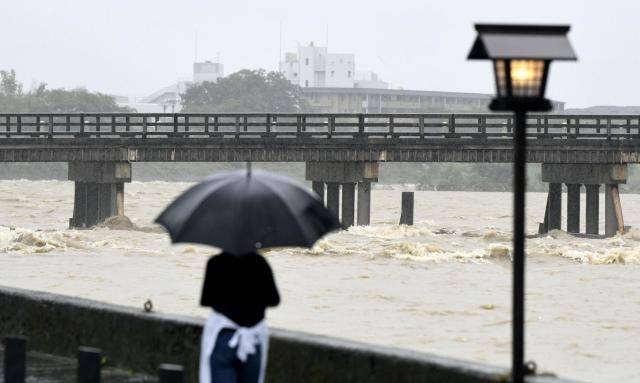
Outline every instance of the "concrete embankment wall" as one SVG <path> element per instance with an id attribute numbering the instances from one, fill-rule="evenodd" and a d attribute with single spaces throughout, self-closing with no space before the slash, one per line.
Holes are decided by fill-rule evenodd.
<path id="1" fill-rule="evenodd" d="M 177 363 L 185 366 L 188 381 L 197 382 L 197 368 L 200 337 L 204 320 L 199 318 L 143 312 L 136 309 L 52 294 L 4 287 L 0 287 L 0 336 L 19 334 L 29 337 L 29 350 L 74 357 L 79 346 L 94 346 L 102 349 L 109 365 L 154 375 L 159 363 Z M 306 382 L 310 383 L 323 382 L 503 382 L 508 381 L 508 371 L 504 369 L 403 350 L 375 346 L 286 330 L 272 329 L 271 335 L 267 381 L 273 383 Z M 568 382 L 552 377 L 531 377 L 528 382 Z"/>

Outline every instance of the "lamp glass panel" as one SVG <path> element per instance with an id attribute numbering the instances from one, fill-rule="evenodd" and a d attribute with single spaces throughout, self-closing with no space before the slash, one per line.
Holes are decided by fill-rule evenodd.
<path id="1" fill-rule="evenodd" d="M 544 76 L 545 64 L 543 60 L 510 60 L 510 72 L 512 97 L 523 97 L 527 98 L 538 97 L 544 97 L 541 93 L 542 83 Z"/>
<path id="2" fill-rule="evenodd" d="M 494 68 L 495 72 L 497 93 L 500 98 L 509 96 L 507 93 L 506 64 L 505 60 L 494 60 Z"/>

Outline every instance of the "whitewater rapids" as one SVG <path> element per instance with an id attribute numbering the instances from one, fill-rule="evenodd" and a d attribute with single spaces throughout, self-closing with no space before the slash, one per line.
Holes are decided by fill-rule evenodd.
<path id="1" fill-rule="evenodd" d="M 399 226 L 400 188 L 372 191 L 372 227 L 357 227 L 323 238 L 313 249 L 276 249 L 265 253 L 273 268 L 283 297 L 282 306 L 267 313 L 270 325 L 505 366 L 510 364 L 511 236 L 511 193 L 415 192 L 415 227 Z M 142 308 L 144 301 L 151 299 L 157 311 L 202 316 L 207 312 L 198 306 L 204 264 L 214 249 L 190 245 L 171 246 L 168 236 L 151 223 L 166 204 L 191 183 L 134 182 L 125 186 L 125 214 L 131 219 L 119 218 L 91 230 L 67 230 L 72 211 L 73 186 L 69 181 L 0 181 L 0 284 L 70 295 Z M 628 234 L 607 239 L 579 239 L 558 231 L 527 241 L 527 359 L 535 360 L 542 371 L 551 371 L 565 377 L 594 382 L 640 382 L 640 231 L 633 228 Z M 533 235 L 543 217 L 546 196 L 540 192 L 527 194 L 527 231 Z M 626 224 L 640 228 L 640 195 L 621 195 Z"/>

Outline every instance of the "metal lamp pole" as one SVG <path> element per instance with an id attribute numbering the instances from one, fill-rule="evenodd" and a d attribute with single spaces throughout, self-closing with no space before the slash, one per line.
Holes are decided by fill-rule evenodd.
<path id="1" fill-rule="evenodd" d="M 526 110 L 522 108 L 515 111 L 513 162 L 513 270 L 513 277 L 512 318 L 513 322 L 512 331 L 512 383 L 522 383 L 525 375 L 524 356 L 524 324 L 525 312 L 524 308 L 525 274 L 525 256 L 524 251 L 525 237 L 525 200 L 526 178 Z"/>
<path id="2" fill-rule="evenodd" d="M 496 111 L 514 111 L 513 186 L 514 199 L 513 212 L 513 270 L 512 333 L 512 383 L 522 383 L 526 374 L 534 373 L 535 365 L 524 366 L 524 319 L 525 255 L 524 250 L 525 236 L 526 140 L 526 111 L 548 111 L 552 109 L 552 103 L 544 97 L 549 66 L 552 60 L 563 60 L 576 61 L 576 56 L 567 37 L 570 26 L 564 25 L 476 24 L 475 28 L 478 33 L 467 59 L 493 61 L 497 93 L 497 97 L 490 103 L 490 109 Z"/>

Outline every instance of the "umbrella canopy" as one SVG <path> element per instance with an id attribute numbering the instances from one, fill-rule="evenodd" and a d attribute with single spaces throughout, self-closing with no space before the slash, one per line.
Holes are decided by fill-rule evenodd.
<path id="1" fill-rule="evenodd" d="M 323 235 L 340 227 L 338 220 L 323 205 L 316 195 L 301 184 L 286 177 L 262 171 L 238 171 L 221 173 L 210 177 L 184 192 L 163 211 L 156 221 L 167 229 L 173 242 L 182 242 L 206 244 L 221 248 L 232 254 L 245 254 L 260 248 L 290 246 L 311 247 Z"/>

